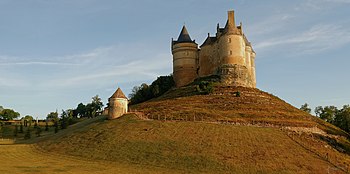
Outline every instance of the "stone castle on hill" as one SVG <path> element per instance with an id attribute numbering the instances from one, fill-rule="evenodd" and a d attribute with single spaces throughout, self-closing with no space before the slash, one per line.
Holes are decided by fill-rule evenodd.
<path id="1" fill-rule="evenodd" d="M 251 44 L 246 37 L 243 31 L 242 23 L 237 27 L 235 21 L 234 11 L 228 11 L 228 19 L 224 28 L 220 28 L 219 23 L 217 26 L 217 33 L 213 38 L 209 33 L 207 38 L 199 48 L 195 40 L 192 40 L 185 26 L 183 26 L 182 30 L 177 40 L 172 40 L 171 46 L 173 57 L 173 75 L 176 86 L 179 87 L 184 86 L 189 84 L 198 78 L 216 75 L 220 76 L 220 80 L 222 84 L 230 86 L 239 86 L 256 88 L 255 59 L 256 55 Z"/>

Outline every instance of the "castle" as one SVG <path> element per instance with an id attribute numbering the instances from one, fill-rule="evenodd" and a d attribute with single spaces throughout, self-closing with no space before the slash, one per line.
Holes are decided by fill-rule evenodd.
<path id="1" fill-rule="evenodd" d="M 242 23 L 237 27 L 235 21 L 234 11 L 228 11 L 228 19 L 224 28 L 220 28 L 219 23 L 217 26 L 217 34 L 212 38 L 209 33 L 207 38 L 199 48 L 195 40 L 192 40 L 185 26 L 183 26 L 181 33 L 176 41 L 172 39 L 171 47 L 173 56 L 173 75 L 176 86 L 179 87 L 187 85 L 194 81 L 196 78 L 218 75 L 222 84 L 230 86 L 241 86 L 245 87 L 256 88 L 255 59 L 256 55 L 251 44 L 247 39 L 243 31 Z"/>

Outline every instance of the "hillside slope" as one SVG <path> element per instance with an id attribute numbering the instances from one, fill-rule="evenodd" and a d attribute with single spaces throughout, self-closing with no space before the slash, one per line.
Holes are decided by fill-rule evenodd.
<path id="1" fill-rule="evenodd" d="M 53 138 L 39 143 L 38 146 L 46 151 L 72 155 L 89 159 L 102 160 L 128 165 L 132 164 L 163 169 L 171 169 L 173 173 L 268 173 L 324 173 L 330 169 L 334 173 L 344 173 L 345 169 L 341 169 L 342 165 L 334 165 L 335 161 L 330 161 L 321 155 L 327 154 L 345 163 L 350 163 L 349 156 L 340 153 L 328 147 L 325 142 L 315 140 L 306 135 L 300 136 L 292 135 L 277 128 L 268 128 L 248 126 L 239 126 L 197 122 L 167 122 L 138 119 L 132 114 L 115 120 L 98 122 L 87 126 L 81 131 L 76 131 L 57 138 Z M 309 146 L 305 148 L 300 142 L 308 142 Z M 312 149 L 316 149 L 319 153 L 315 153 Z"/>
<path id="2" fill-rule="evenodd" d="M 296 108 L 275 96 L 258 89 L 240 87 L 220 86 L 215 86 L 213 94 L 207 95 L 198 95 L 195 86 L 188 86 L 179 89 L 175 89 L 156 99 L 133 106 L 129 107 L 133 111 L 141 112 L 146 117 L 151 119 L 166 120 L 208 121 L 217 122 L 239 123 L 245 125 L 253 124 L 255 125 L 259 124 L 263 126 L 275 126 L 279 127 L 283 126 L 312 127 L 317 127 L 328 133 L 345 136 L 350 136 L 340 129 Z M 236 92 L 240 93 L 239 97 L 236 96 Z"/>
<path id="3" fill-rule="evenodd" d="M 346 173 L 350 168 L 349 148 L 350 144 L 346 138 L 348 134 L 335 127 L 320 120 L 296 108 L 276 97 L 260 90 L 240 87 L 228 87 L 216 86 L 214 92 L 209 95 L 197 95 L 196 89 L 193 85 L 168 92 L 159 98 L 136 105 L 131 107 L 132 113 L 115 120 L 106 120 L 102 117 L 81 126 L 77 125 L 72 131 L 68 130 L 39 143 L 38 147 L 45 151 L 76 156 L 88 159 L 102 160 L 119 164 L 143 166 L 154 169 L 170 170 L 174 173 L 328 173 Z M 240 97 L 235 95 L 240 91 Z"/>

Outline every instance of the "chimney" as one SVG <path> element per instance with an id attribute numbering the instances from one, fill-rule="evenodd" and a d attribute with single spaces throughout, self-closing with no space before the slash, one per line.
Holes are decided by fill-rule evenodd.
<path id="1" fill-rule="evenodd" d="M 235 21 L 235 17 L 234 12 L 233 10 L 229 11 L 228 12 L 228 26 L 231 27 L 236 27 Z"/>

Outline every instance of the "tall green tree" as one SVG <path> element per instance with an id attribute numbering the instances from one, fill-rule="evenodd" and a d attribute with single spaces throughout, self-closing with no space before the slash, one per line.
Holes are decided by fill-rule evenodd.
<path id="1" fill-rule="evenodd" d="M 85 113 L 86 115 L 86 106 L 82 103 L 81 103 L 79 104 L 78 105 L 76 109 L 76 112 L 77 116 L 82 117 L 86 117 Z"/>
<path id="2" fill-rule="evenodd" d="M 18 118 L 20 115 L 19 113 L 14 111 L 15 110 L 9 109 L 3 109 L 0 113 L 0 120 L 8 121 L 11 120 Z"/>
<path id="3" fill-rule="evenodd" d="M 22 118 L 22 119 L 25 124 L 24 126 L 27 127 L 28 126 L 28 122 L 30 126 L 31 124 L 34 119 L 32 116 L 28 115 L 26 115 L 26 116 Z"/>
<path id="4" fill-rule="evenodd" d="M 92 108 L 92 116 L 96 117 L 98 115 L 102 112 L 103 107 L 103 103 L 101 99 L 97 94 L 96 96 L 92 97 L 92 102 L 91 102 L 93 110 Z"/>
<path id="5" fill-rule="evenodd" d="M 333 123 L 335 118 L 335 114 L 336 114 L 338 110 L 337 107 L 333 106 L 325 106 L 322 111 L 320 115 L 320 118 L 330 123 Z"/>
<path id="6" fill-rule="evenodd" d="M 350 106 L 348 105 L 344 105 L 342 109 L 337 112 L 336 112 L 334 120 L 334 125 L 335 125 L 344 130 L 350 133 Z"/>
<path id="7" fill-rule="evenodd" d="M 307 103 L 306 103 L 302 105 L 300 109 L 301 110 L 310 114 L 311 113 L 311 109 Z"/>
<path id="8" fill-rule="evenodd" d="M 314 111 L 316 116 L 319 117 L 320 117 L 321 114 L 323 110 L 323 107 L 321 106 L 317 106 Z"/>

